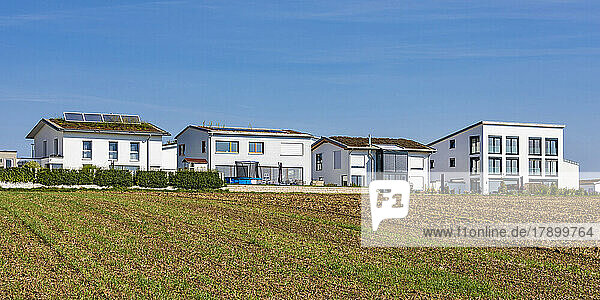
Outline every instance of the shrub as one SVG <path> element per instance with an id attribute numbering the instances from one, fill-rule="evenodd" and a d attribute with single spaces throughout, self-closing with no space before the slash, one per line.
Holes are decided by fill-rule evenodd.
<path id="1" fill-rule="evenodd" d="M 0 182 L 33 182 L 35 175 L 35 170 L 28 168 L 19 168 L 15 167 L 13 168 L 7 168 L 9 169 L 0 168 Z"/>
<path id="2" fill-rule="evenodd" d="M 182 189 L 215 189 L 219 188 L 223 186 L 223 182 L 219 176 L 218 172 L 212 171 L 199 172 L 191 171 L 178 171 L 170 176 L 169 180 L 171 186 Z"/>
<path id="3" fill-rule="evenodd" d="M 94 174 L 92 171 L 77 170 L 61 169 L 40 169 L 37 173 L 35 180 L 35 182 L 48 186 L 61 185 L 76 185 L 93 184 Z"/>
<path id="4" fill-rule="evenodd" d="M 22 166 L 25 168 L 36 169 L 40 169 L 41 167 L 41 166 L 38 162 L 32 161 L 28 161 Z"/>
<path id="5" fill-rule="evenodd" d="M 160 171 L 137 171 L 134 177 L 135 184 L 141 187 L 162 188 L 167 187 L 169 183 L 168 176 L 166 172 Z"/>
<path id="6" fill-rule="evenodd" d="M 100 186 L 125 187 L 131 187 L 133 184 L 133 176 L 129 171 L 125 170 L 99 170 L 95 172 L 94 183 Z"/>

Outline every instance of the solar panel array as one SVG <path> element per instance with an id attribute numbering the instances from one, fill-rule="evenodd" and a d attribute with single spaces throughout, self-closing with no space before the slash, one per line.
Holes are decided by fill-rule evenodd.
<path id="1" fill-rule="evenodd" d="M 65 112 L 63 113 L 65 121 L 86 122 L 100 122 L 123 123 L 141 123 L 139 115 L 130 115 L 114 114 L 92 113 L 70 112 Z"/>

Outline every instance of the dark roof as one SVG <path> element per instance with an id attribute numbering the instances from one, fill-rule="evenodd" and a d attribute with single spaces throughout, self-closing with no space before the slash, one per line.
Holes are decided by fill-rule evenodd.
<path id="1" fill-rule="evenodd" d="M 143 122 L 139 123 L 94 122 L 86 122 L 66 121 L 63 119 L 54 118 L 52 119 L 41 119 L 38 123 L 27 136 L 27 138 L 33 138 L 42 125 L 46 124 L 57 130 L 62 131 L 102 132 L 133 134 L 139 133 L 146 134 L 169 135 L 171 134 L 150 123 Z"/>
<path id="2" fill-rule="evenodd" d="M 359 137 L 337 136 L 333 136 L 331 137 L 324 137 L 313 145 L 313 149 L 317 147 L 324 142 L 330 142 L 339 146 L 343 148 L 369 148 L 369 137 Z M 371 143 L 375 149 L 377 146 L 375 145 L 391 145 L 406 149 L 430 151 L 434 151 L 434 149 L 415 141 L 407 139 L 401 138 L 371 138 Z"/>
<path id="3" fill-rule="evenodd" d="M 291 135 L 309 137 L 313 137 L 311 134 L 305 133 L 293 130 L 287 129 L 277 129 L 255 128 L 232 127 L 208 126 L 189 125 L 176 136 L 176 138 L 189 128 L 193 128 L 206 131 L 215 133 L 234 134 L 241 134 L 262 135 L 260 134 L 269 135 Z"/>

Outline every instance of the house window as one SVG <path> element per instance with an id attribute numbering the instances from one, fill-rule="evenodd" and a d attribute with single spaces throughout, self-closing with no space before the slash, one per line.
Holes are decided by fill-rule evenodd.
<path id="1" fill-rule="evenodd" d="M 109 159 L 112 160 L 118 160 L 118 143 L 116 142 L 109 142 Z"/>
<path id="2" fill-rule="evenodd" d="M 506 161 L 506 173 L 509 175 L 518 175 L 519 171 L 519 165 L 518 167 L 519 162 L 518 158 L 507 158 Z"/>
<path id="3" fill-rule="evenodd" d="M 557 156 L 558 154 L 558 139 L 554 138 L 546 138 L 545 141 L 545 147 L 546 149 L 545 154 L 548 156 Z"/>
<path id="4" fill-rule="evenodd" d="M 47 141 L 45 139 L 43 142 L 43 157 L 47 157 L 48 155 Z"/>
<path id="5" fill-rule="evenodd" d="M 92 141 L 83 141 L 83 147 L 82 158 L 87 159 L 92 159 Z"/>
<path id="6" fill-rule="evenodd" d="M 541 155 L 541 138 L 529 138 L 529 154 L 532 155 Z"/>
<path id="7" fill-rule="evenodd" d="M 449 165 L 451 168 L 456 167 L 456 162 L 455 158 L 450 158 L 449 161 Z"/>
<path id="8" fill-rule="evenodd" d="M 178 155 L 180 156 L 184 156 L 185 154 L 185 144 L 179 144 L 178 147 Z"/>
<path id="9" fill-rule="evenodd" d="M 347 175 L 342 175 L 341 178 L 341 185 L 344 186 L 348 186 L 348 184 Z"/>
<path id="10" fill-rule="evenodd" d="M 532 175 L 537 176 L 541 175 L 541 159 L 529 159 L 529 175 Z"/>
<path id="11" fill-rule="evenodd" d="M 316 165 L 316 171 L 321 171 L 323 167 L 322 163 L 322 153 L 317 153 L 315 157 Z"/>
<path id="12" fill-rule="evenodd" d="M 430 160 L 430 169 L 434 169 L 435 164 L 434 160 Z"/>
<path id="13" fill-rule="evenodd" d="M 334 160 L 333 169 L 341 169 L 341 151 L 333 151 Z"/>
<path id="14" fill-rule="evenodd" d="M 201 151 L 202 153 L 206 153 L 206 141 L 202 141 L 201 146 Z"/>
<path id="15" fill-rule="evenodd" d="M 489 154 L 501 154 L 502 150 L 501 148 L 501 144 L 502 138 L 499 136 L 489 136 L 488 139 L 488 148 Z"/>
<path id="16" fill-rule="evenodd" d="M 217 141 L 216 144 L 216 152 L 219 153 L 238 153 L 239 145 L 240 144 L 236 141 Z"/>
<path id="17" fill-rule="evenodd" d="M 550 159 L 545 161 L 545 175 L 548 176 L 557 176 L 558 174 L 558 161 L 556 160 L 550 160 Z"/>
<path id="18" fill-rule="evenodd" d="M 506 154 L 511 155 L 518 155 L 518 137 L 507 137 L 506 140 Z"/>
<path id="19" fill-rule="evenodd" d="M 59 142 L 57 138 L 55 138 L 54 141 L 54 155 L 59 155 Z"/>
<path id="20" fill-rule="evenodd" d="M 352 175 L 351 178 L 351 182 L 352 186 L 363 186 L 364 184 L 364 176 L 360 175 Z"/>
<path id="21" fill-rule="evenodd" d="M 480 137 L 478 136 L 473 136 L 471 137 L 470 138 L 470 154 L 479 154 L 480 152 Z"/>
<path id="22" fill-rule="evenodd" d="M 449 141 L 449 149 L 454 149 L 456 146 L 456 140 L 453 139 Z"/>
<path id="23" fill-rule="evenodd" d="M 249 142 L 249 153 L 252 154 L 263 154 L 264 152 L 263 147 L 264 149 L 264 143 L 262 142 Z"/>
<path id="24" fill-rule="evenodd" d="M 12 166 L 13 160 L 11 159 L 6 159 L 5 164 L 6 168 L 11 168 Z"/>
<path id="25" fill-rule="evenodd" d="M 470 158 L 470 173 L 473 174 L 479 174 L 481 171 L 481 167 L 480 158 L 478 157 L 472 157 L 474 158 Z"/>
<path id="26" fill-rule="evenodd" d="M 131 142 L 130 145 L 130 160 L 133 161 L 139 161 L 140 142 Z"/>
<path id="27" fill-rule="evenodd" d="M 501 174 L 501 165 L 502 159 L 500 158 L 489 158 L 489 174 Z"/>

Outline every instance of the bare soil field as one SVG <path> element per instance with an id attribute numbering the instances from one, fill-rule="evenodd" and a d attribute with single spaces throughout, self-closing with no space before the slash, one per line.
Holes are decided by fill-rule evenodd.
<path id="1" fill-rule="evenodd" d="M 198 297 L 306 297 L 329 298 L 415 297 L 456 298 L 600 298 L 600 250 L 594 248 L 360 248 L 360 195 L 205 192 L 201 193 L 130 191 L 0 191 L 0 297 L 32 298 L 81 297 L 153 297 L 157 298 Z M 578 201 L 576 197 L 564 197 L 560 201 Z"/>

